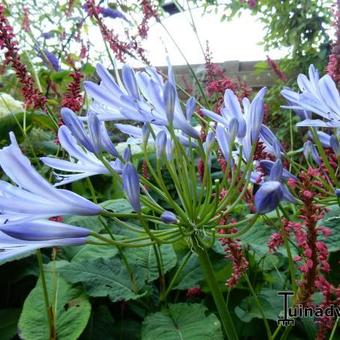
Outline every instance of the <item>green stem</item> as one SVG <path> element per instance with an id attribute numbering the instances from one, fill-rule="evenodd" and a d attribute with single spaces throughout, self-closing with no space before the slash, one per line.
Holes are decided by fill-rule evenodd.
<path id="1" fill-rule="evenodd" d="M 283 224 L 282 226 L 282 234 L 286 251 L 287 251 L 289 269 L 291 278 L 291 282 L 293 290 L 296 294 L 297 290 L 297 286 L 295 278 L 295 269 L 293 257 L 290 249 L 287 232 L 285 231 Z M 284 209 L 280 204 L 279 208 L 287 220 L 289 221 L 290 219 L 288 215 Z M 277 215 L 279 219 L 280 221 L 281 217 L 279 213 L 279 211 L 277 208 Z"/>
<path id="2" fill-rule="evenodd" d="M 186 265 L 192 254 L 192 253 L 193 252 L 189 251 L 182 261 L 176 272 L 172 278 L 171 281 L 168 286 L 167 289 L 164 294 L 163 299 L 167 299 L 166 298 L 172 289 L 177 280 L 179 275 L 182 271 Z"/>
<path id="3" fill-rule="evenodd" d="M 48 293 L 46 282 L 45 274 L 44 270 L 43 263 L 42 255 L 40 250 L 37 250 L 36 252 L 41 280 L 46 310 L 49 326 L 50 339 L 52 340 L 56 339 L 56 328 L 54 322 L 54 316 L 53 309 L 50 303 Z"/>
<path id="4" fill-rule="evenodd" d="M 265 315 L 262 307 L 260 302 L 252 285 L 247 274 L 244 275 L 251 293 L 253 296 L 255 300 L 255 302 L 261 314 L 266 330 L 268 339 L 271 339 L 272 337 L 271 330 L 267 319 Z"/>
<path id="5" fill-rule="evenodd" d="M 217 281 L 212 265 L 206 250 L 202 246 L 197 238 L 193 237 L 192 242 L 193 240 L 194 249 L 197 254 L 198 255 L 202 271 L 211 291 L 217 310 L 219 314 L 221 323 L 223 328 L 226 335 L 229 340 L 237 340 L 238 336 L 230 313 L 228 309 L 224 298 Z"/>
<path id="6" fill-rule="evenodd" d="M 333 340 L 334 338 L 334 337 L 337 327 L 339 321 L 339 317 L 337 317 L 336 321 L 332 329 L 332 331 L 330 335 L 329 340 Z"/>

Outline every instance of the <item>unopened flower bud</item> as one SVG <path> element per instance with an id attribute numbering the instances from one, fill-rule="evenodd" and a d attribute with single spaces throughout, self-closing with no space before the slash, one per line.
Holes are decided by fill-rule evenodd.
<path id="1" fill-rule="evenodd" d="M 170 224 L 174 224 L 178 223 L 178 222 L 177 218 L 175 214 L 169 211 L 164 211 L 160 217 L 161 220 L 165 223 Z"/>

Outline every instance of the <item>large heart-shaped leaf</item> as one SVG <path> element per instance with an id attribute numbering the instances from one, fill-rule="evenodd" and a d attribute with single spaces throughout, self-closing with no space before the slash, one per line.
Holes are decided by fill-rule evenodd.
<path id="1" fill-rule="evenodd" d="M 136 267 L 131 266 L 133 278 L 131 278 L 122 261 L 118 258 L 98 258 L 90 261 L 86 261 L 73 262 L 66 265 L 60 270 L 64 278 L 71 283 L 82 283 L 90 296 L 99 297 L 104 297 L 108 296 L 114 302 L 124 300 L 131 300 L 136 299 L 141 296 L 139 290 L 144 285 L 143 276 Z"/>
<path id="2" fill-rule="evenodd" d="M 144 321 L 142 331 L 142 340 L 149 340 L 159 339 L 166 340 L 207 340 L 205 339 L 216 340 L 223 339 L 220 322 L 214 314 L 206 315 L 207 309 L 204 305 L 198 304 L 193 304 L 179 303 L 177 304 L 170 304 L 168 309 L 147 316 Z"/>
<path id="3" fill-rule="evenodd" d="M 135 248 L 127 248 L 124 252 L 127 257 L 128 261 L 135 264 L 140 270 L 144 272 L 147 282 L 150 282 L 157 279 L 159 276 L 157 260 L 153 246 L 147 246 L 149 247 Z M 176 265 L 177 259 L 176 255 L 171 245 L 162 245 L 160 248 L 161 258 L 164 273 L 168 272 L 171 269 Z"/>
<path id="4" fill-rule="evenodd" d="M 73 287 L 63 278 L 59 275 L 59 269 L 55 269 L 57 268 L 50 264 L 45 271 L 46 283 L 50 302 L 53 306 L 55 325 L 57 337 L 58 340 L 76 340 L 86 327 L 91 311 L 91 306 L 86 296 L 81 288 Z M 28 296 L 25 301 L 19 323 L 19 334 L 22 339 L 29 340 L 45 340 L 50 338 L 49 326 L 41 279 L 39 279 L 35 287 Z"/>

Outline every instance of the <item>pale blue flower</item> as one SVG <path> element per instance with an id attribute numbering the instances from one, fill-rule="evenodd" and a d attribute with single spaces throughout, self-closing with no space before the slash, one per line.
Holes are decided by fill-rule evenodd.
<path id="1" fill-rule="evenodd" d="M 127 163 L 124 167 L 122 174 L 123 186 L 123 188 L 128 199 L 131 205 L 136 212 L 140 212 L 141 208 L 140 199 L 139 194 L 140 196 L 140 186 L 139 179 L 137 171 L 134 166 L 130 163 Z"/>
<path id="2" fill-rule="evenodd" d="M 249 159 L 252 147 L 252 145 L 258 141 L 264 113 L 264 96 L 266 92 L 266 88 L 262 88 L 257 94 L 251 103 L 247 97 L 242 100 L 243 111 L 236 95 L 230 90 L 226 90 L 224 98 L 224 106 L 221 110 L 221 115 L 215 113 L 206 109 L 201 110 L 203 114 L 204 114 L 225 128 L 228 132 L 230 136 L 229 138 L 232 138 L 231 131 L 237 129 L 237 137 L 236 141 L 243 146 L 243 153 L 245 158 Z M 221 140 L 221 129 L 219 133 L 220 138 L 216 137 Z M 235 122 L 239 123 L 236 126 Z M 233 126 L 230 126 L 231 122 Z"/>
<path id="3" fill-rule="evenodd" d="M 41 217 L 49 217 L 61 215 L 95 215 L 100 213 L 103 208 L 70 191 L 55 188 L 40 175 L 32 166 L 28 158 L 23 155 L 18 145 L 13 133 L 10 133 L 11 145 L 0 149 L 0 165 L 2 169 L 6 174 L 16 185 L 10 184 L 0 180 L 0 209 L 3 214 L 20 214 L 24 220 L 32 216 L 36 218 Z"/>
<path id="4" fill-rule="evenodd" d="M 317 150 L 313 143 L 310 141 L 306 141 L 304 144 L 303 148 L 303 152 L 304 156 L 306 159 L 307 160 L 313 159 L 316 164 L 319 165 L 321 164 L 321 160 Z"/>
<path id="5" fill-rule="evenodd" d="M 87 236 L 78 237 L 72 238 L 67 238 L 63 237 L 59 239 L 46 239 L 38 241 L 32 241 L 24 239 L 20 239 L 12 237 L 5 233 L 0 230 L 0 264 L 22 257 L 29 255 L 34 251 L 41 248 L 50 247 L 54 247 L 74 245 L 81 245 L 85 243 L 87 239 Z M 44 225 L 41 221 L 37 225 L 43 229 Z M 25 223 L 21 226 L 24 231 L 25 227 Z M 51 222 L 49 221 L 43 221 L 46 222 Z M 54 226 L 57 228 L 59 226 Z M 83 235 L 88 235 L 88 233 L 86 234 Z"/>
<path id="6" fill-rule="evenodd" d="M 260 187 L 257 191 L 255 195 L 255 206 L 257 213 L 264 214 L 269 212 L 273 210 L 278 206 L 281 201 L 288 201 L 292 203 L 296 203 L 296 200 L 288 190 L 286 186 L 281 182 L 283 175 L 283 168 L 281 160 L 278 160 L 272 165 L 269 177 Z"/>
<path id="7" fill-rule="evenodd" d="M 156 156 L 157 158 L 161 158 L 162 154 L 165 152 L 167 140 L 167 136 L 165 130 L 161 131 L 157 134 L 155 143 L 156 147 Z"/>
<path id="8" fill-rule="evenodd" d="M 16 222 L 15 220 L 10 221 L 1 215 L 0 216 L 0 231 L 16 239 L 26 241 L 44 241 L 64 239 L 72 239 L 81 238 L 83 239 L 90 235 L 90 230 L 86 229 L 87 228 L 78 227 L 58 222 L 47 220 L 36 220 L 20 222 L 21 221 Z"/>
<path id="9" fill-rule="evenodd" d="M 85 88 L 87 93 L 93 98 L 95 106 L 94 110 L 100 110 L 98 118 L 102 120 L 131 120 L 144 123 L 150 123 L 161 126 L 168 126 L 168 115 L 173 113 L 173 125 L 175 129 L 179 129 L 185 134 L 194 138 L 199 138 L 199 134 L 191 125 L 187 120 L 182 110 L 176 89 L 176 85 L 172 69 L 170 64 L 168 70 L 168 80 L 166 83 L 155 69 L 150 67 L 142 71 L 135 73 L 129 66 L 125 65 L 122 71 L 123 83 L 118 84 L 104 67 L 98 64 L 97 72 L 101 80 L 100 85 L 90 82 L 85 82 Z"/>
<path id="10" fill-rule="evenodd" d="M 62 108 L 61 113 L 62 118 L 64 123 L 69 129 L 78 142 L 80 144 L 86 148 L 89 151 L 93 153 L 100 153 L 101 151 L 105 151 L 117 158 L 118 154 L 110 138 L 103 122 L 100 121 L 95 113 L 91 111 L 88 114 L 87 118 L 88 126 L 88 130 L 85 129 L 83 121 L 71 110 L 67 108 Z"/>
<path id="11" fill-rule="evenodd" d="M 325 75 L 321 78 L 312 64 L 309 69 L 309 80 L 305 75 L 301 74 L 299 75 L 297 80 L 301 93 L 298 93 L 292 90 L 285 89 L 280 93 L 288 100 L 289 105 L 284 107 L 296 110 L 302 110 L 314 113 L 321 118 L 315 119 L 309 115 L 308 118 L 298 123 L 297 126 L 320 127 L 329 127 L 333 128 L 340 127 L 340 99 L 338 90 L 334 81 L 329 75 Z"/>
<path id="12" fill-rule="evenodd" d="M 67 126 L 64 125 L 59 128 L 58 135 L 59 142 L 63 148 L 70 156 L 70 160 L 59 159 L 52 157 L 42 157 L 41 159 L 43 163 L 52 168 L 58 170 L 69 173 L 56 173 L 58 181 L 55 186 L 63 185 L 74 182 L 81 179 L 100 174 L 107 175 L 111 173 L 97 157 L 97 156 L 86 149 L 80 147 Z M 109 164 L 113 170 L 119 174 L 122 172 L 123 165 L 119 159 L 109 162 Z"/>

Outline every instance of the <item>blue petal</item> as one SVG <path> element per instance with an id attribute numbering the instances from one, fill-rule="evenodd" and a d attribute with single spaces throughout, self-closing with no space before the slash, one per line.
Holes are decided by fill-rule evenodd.
<path id="1" fill-rule="evenodd" d="M 166 133 L 165 131 L 161 131 L 157 134 L 155 142 L 156 148 L 156 154 L 157 158 L 160 158 L 165 150 L 167 139 Z"/>
<path id="2" fill-rule="evenodd" d="M 270 181 L 280 181 L 281 178 L 283 174 L 283 168 L 282 163 L 280 159 L 279 159 L 277 160 L 276 161 L 271 168 L 269 178 Z"/>
<path id="3" fill-rule="evenodd" d="M 218 143 L 223 155 L 226 160 L 229 160 L 230 156 L 230 137 L 227 132 L 222 126 L 218 125 L 216 128 L 216 139 Z"/>
<path id="4" fill-rule="evenodd" d="M 139 94 L 137 85 L 136 76 L 134 70 L 129 66 L 125 64 L 122 69 L 122 77 L 124 84 L 125 87 L 129 95 L 136 99 L 139 99 Z"/>
<path id="5" fill-rule="evenodd" d="M 275 209 L 283 198 L 282 186 L 280 182 L 274 181 L 267 181 L 269 182 L 264 182 L 258 190 L 255 195 L 255 207 L 258 214 L 264 214 L 269 212 Z"/>
<path id="6" fill-rule="evenodd" d="M 64 123 L 69 129 L 73 135 L 78 141 L 78 142 L 91 152 L 95 152 L 94 147 L 86 133 L 82 122 L 75 113 L 71 110 L 67 108 L 62 108 L 61 111 L 61 115 Z"/>
<path id="7" fill-rule="evenodd" d="M 83 238 L 89 236 L 90 232 L 88 229 L 69 225 L 62 223 L 46 220 L 38 220 L 34 221 L 8 225 L 4 224 L 0 225 L 0 230 L 6 234 L 14 238 L 22 240 L 31 241 L 40 241 L 57 239 L 70 238 L 76 238 L 80 237 Z"/>
<path id="8" fill-rule="evenodd" d="M 141 208 L 139 196 L 140 194 L 140 188 L 138 175 L 136 170 L 132 164 L 131 163 L 127 163 L 124 168 L 122 173 L 123 185 L 124 190 L 128 198 L 131 205 L 136 212 L 140 212 Z"/>
<path id="9" fill-rule="evenodd" d="M 196 106 L 196 99 L 193 97 L 191 97 L 187 100 L 186 105 L 186 119 L 190 122 L 192 118 L 192 116 Z"/>
<path id="10" fill-rule="evenodd" d="M 175 90 L 173 86 L 168 82 L 166 82 L 164 89 L 164 101 L 165 111 L 167 118 L 167 119 L 170 124 L 173 122 L 174 118 L 174 111 L 176 96 Z"/>

